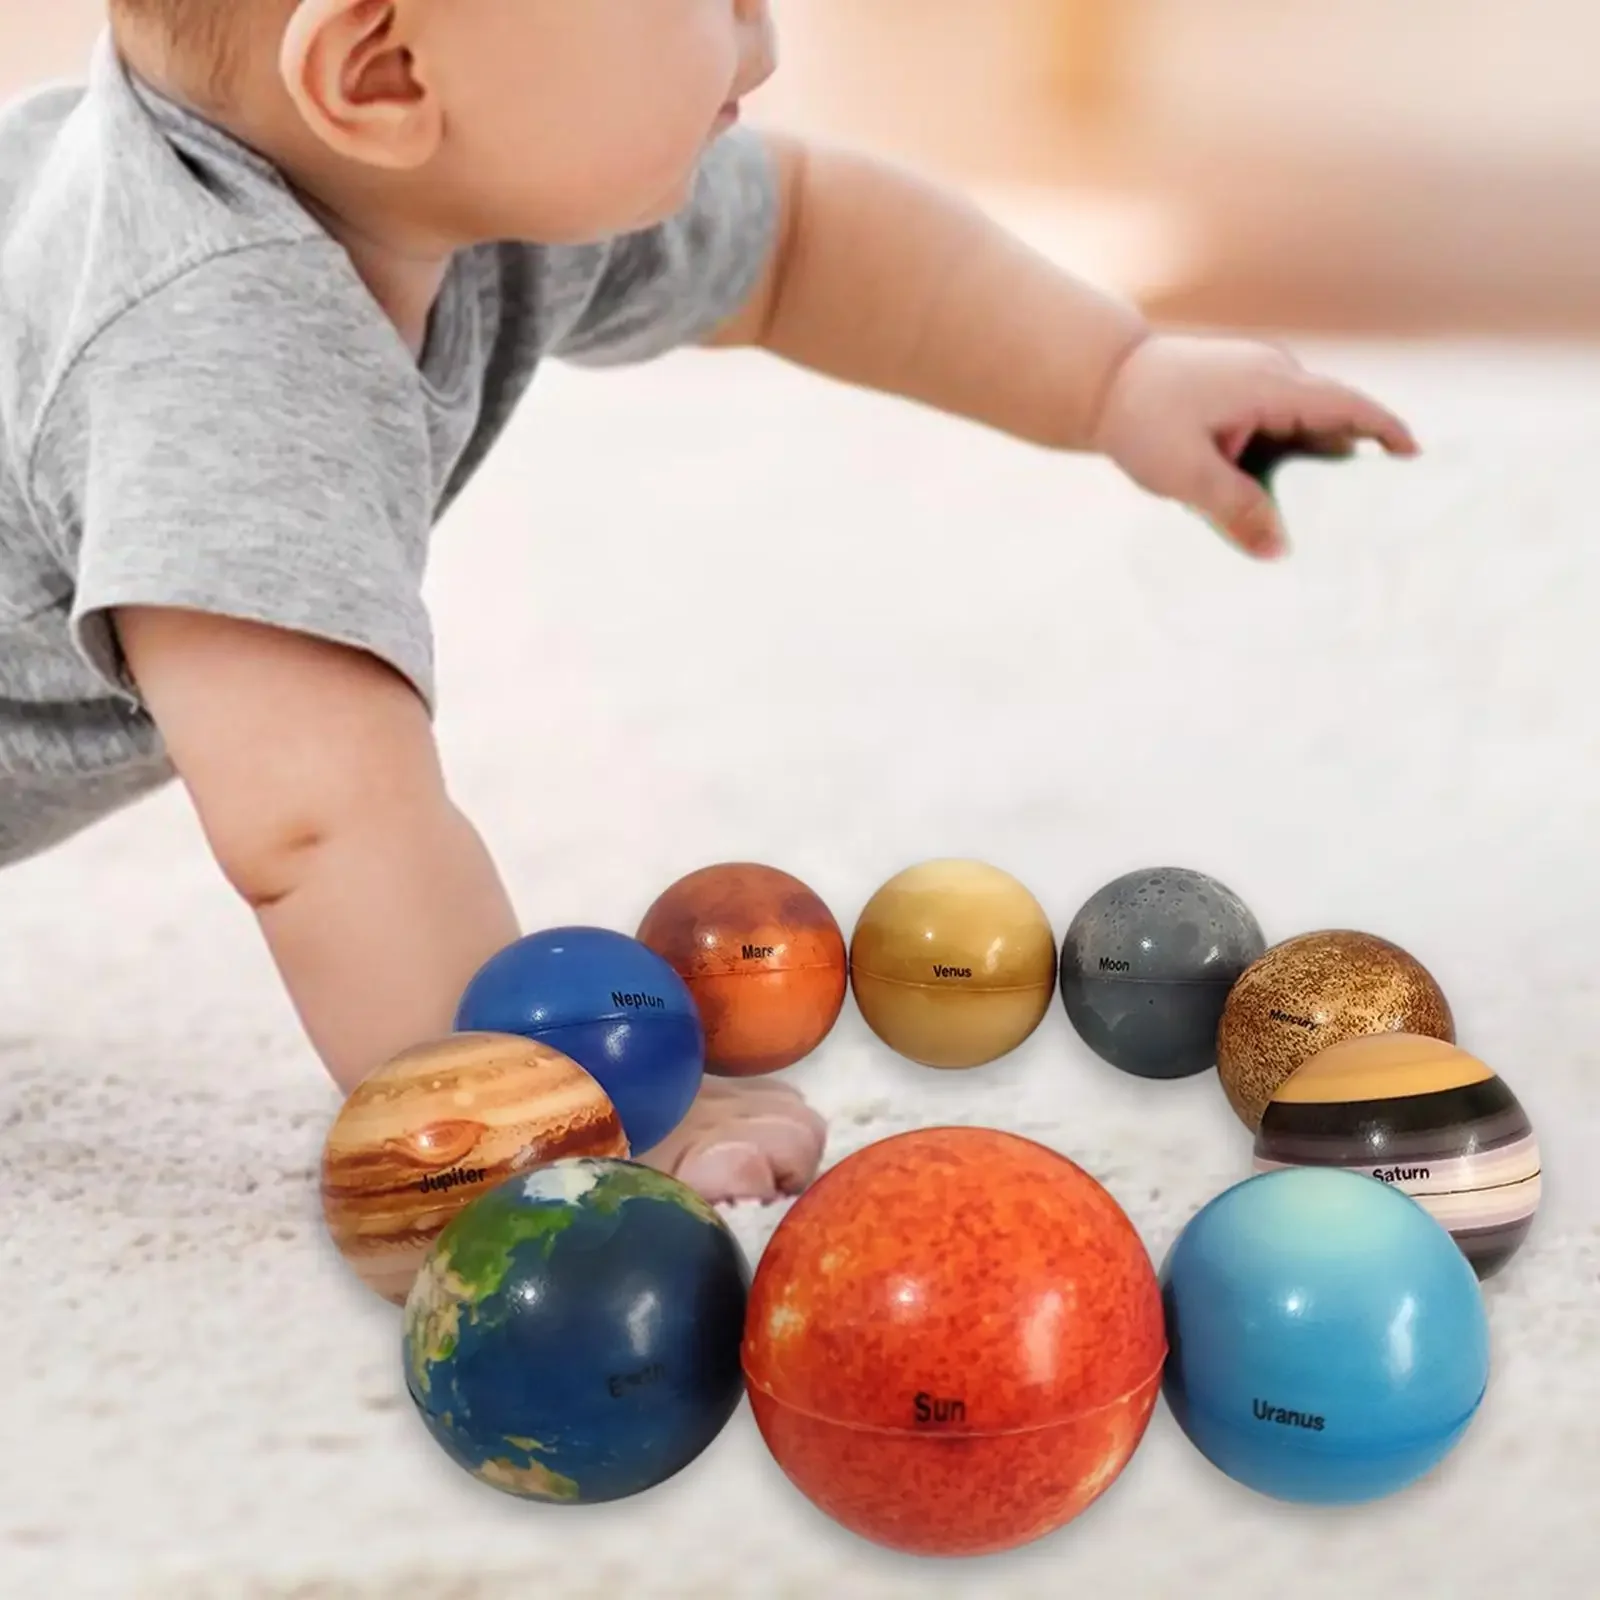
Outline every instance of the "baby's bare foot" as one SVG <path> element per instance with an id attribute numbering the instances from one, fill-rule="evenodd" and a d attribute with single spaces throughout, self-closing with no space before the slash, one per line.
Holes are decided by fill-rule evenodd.
<path id="1" fill-rule="evenodd" d="M 800 1192 L 817 1173 L 826 1141 L 826 1123 L 791 1087 L 764 1079 L 733 1080 L 708 1077 L 684 1121 L 665 1141 L 637 1158 L 645 1164 L 675 1176 L 713 1203 L 742 1200 L 769 1202 Z"/>

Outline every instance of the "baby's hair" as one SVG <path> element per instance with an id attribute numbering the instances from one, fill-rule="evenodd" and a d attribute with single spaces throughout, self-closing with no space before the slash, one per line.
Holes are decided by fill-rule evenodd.
<path id="1" fill-rule="evenodd" d="M 113 29 L 120 23 L 150 30 L 163 39 L 200 85 L 219 92 L 229 80 L 242 30 L 241 0 L 108 0 Z"/>
<path id="2" fill-rule="evenodd" d="M 237 0 L 109 0 L 112 16 L 159 28 L 167 37 L 187 48 L 192 46 L 199 54 L 208 55 L 225 48 L 236 26 L 238 9 Z"/>

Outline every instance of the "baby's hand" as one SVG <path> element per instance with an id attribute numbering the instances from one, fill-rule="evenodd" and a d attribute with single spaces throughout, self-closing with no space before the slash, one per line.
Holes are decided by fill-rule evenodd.
<path id="1" fill-rule="evenodd" d="M 1261 435 L 1292 442 L 1303 453 L 1330 456 L 1348 455 L 1360 438 L 1378 440 L 1392 455 L 1418 454 L 1417 442 L 1399 419 L 1364 394 L 1307 371 L 1291 355 L 1271 345 L 1237 340 L 1165 335 L 1146 339 L 1121 366 L 1108 391 L 1092 443 L 1148 492 L 1187 504 L 1248 553 L 1266 559 L 1284 552 L 1285 534 L 1269 488 L 1238 465 L 1249 443 Z"/>

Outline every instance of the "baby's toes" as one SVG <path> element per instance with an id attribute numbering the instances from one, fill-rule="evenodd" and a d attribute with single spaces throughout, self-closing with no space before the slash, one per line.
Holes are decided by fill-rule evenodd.
<path id="1" fill-rule="evenodd" d="M 707 1198 L 714 1201 L 756 1200 L 767 1203 L 802 1191 L 816 1174 L 825 1147 L 826 1127 L 815 1115 L 737 1116 L 724 1127 L 704 1134 L 683 1150 L 674 1175 Z"/>
<path id="2" fill-rule="evenodd" d="M 725 1140 L 691 1147 L 684 1152 L 674 1176 L 714 1204 L 745 1200 L 769 1201 L 778 1197 L 778 1182 L 771 1162 L 756 1144 L 740 1140 Z"/>
<path id="3" fill-rule="evenodd" d="M 736 1124 L 737 1138 L 755 1143 L 770 1165 L 778 1191 L 785 1195 L 798 1194 L 815 1177 L 825 1149 L 827 1133 L 825 1121 L 807 1106 L 801 1106 L 795 1112 L 749 1117 Z"/>

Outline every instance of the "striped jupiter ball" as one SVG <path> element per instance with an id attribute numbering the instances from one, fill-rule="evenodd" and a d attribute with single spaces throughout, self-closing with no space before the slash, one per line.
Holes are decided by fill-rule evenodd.
<path id="1" fill-rule="evenodd" d="M 1415 1033 L 1454 1043 L 1454 1021 L 1449 1003 L 1435 978 L 1413 955 L 1387 940 L 1365 932 L 1335 929 L 1300 935 L 1273 946 L 1243 972 L 1231 990 L 1217 1030 L 1217 1063 L 1220 1082 L 1234 1111 L 1253 1134 L 1277 1088 L 1316 1054 L 1347 1038 L 1395 1032 Z"/>
<path id="2" fill-rule="evenodd" d="M 1257 1172 L 1292 1166 L 1341 1167 L 1385 1182 L 1414 1197 L 1453 1237 L 1482 1280 L 1507 1264 L 1529 1234 L 1541 1198 L 1541 1160 L 1537 1138 L 1525 1111 L 1506 1083 L 1481 1060 L 1446 1042 L 1410 1033 L 1351 1038 L 1318 1054 L 1280 1086 L 1266 1110 L 1255 1141 L 1254 1162 Z"/>
<path id="3" fill-rule="evenodd" d="M 428 1252 L 447 1224 L 478 1197 L 527 1169 L 573 1157 L 627 1158 L 630 1150 L 617 1111 L 596 1079 L 571 1059 L 543 1042 L 481 1031 L 456 1035 L 406 1051 L 378 1068 L 356 1087 L 336 1117 L 324 1144 L 320 1193 L 328 1232 L 348 1264 L 373 1291 L 396 1304 L 403 1304 Z"/>

